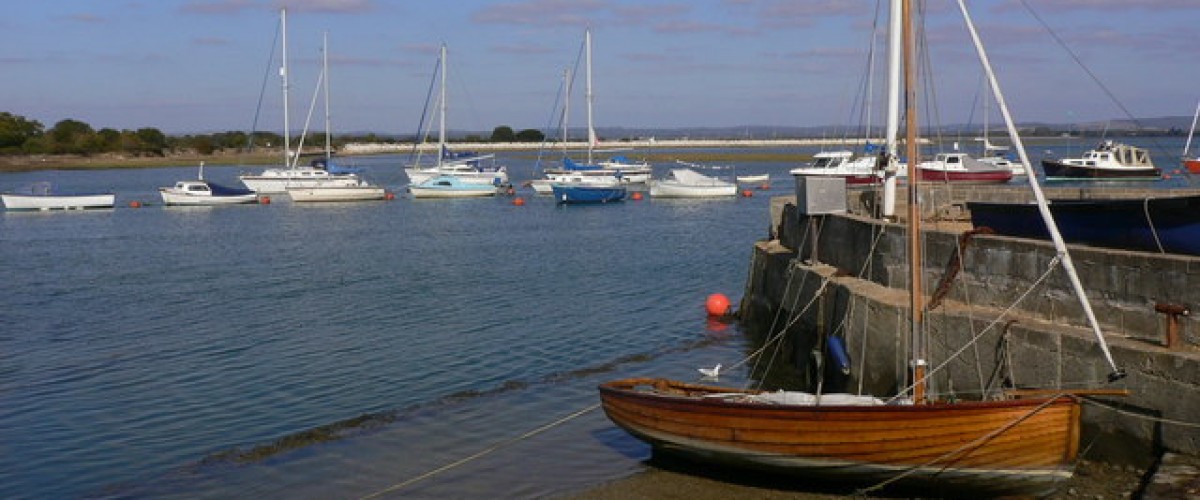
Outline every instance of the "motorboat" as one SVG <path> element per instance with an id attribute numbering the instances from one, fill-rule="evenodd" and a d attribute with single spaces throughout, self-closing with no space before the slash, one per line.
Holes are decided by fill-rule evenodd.
<path id="1" fill-rule="evenodd" d="M 724 181 L 714 177 L 706 176 L 688 168 L 671 169 L 666 178 L 653 180 L 649 183 L 649 192 L 651 197 L 662 198 L 691 198 L 724 197 L 736 196 L 738 187 L 735 183 Z"/>

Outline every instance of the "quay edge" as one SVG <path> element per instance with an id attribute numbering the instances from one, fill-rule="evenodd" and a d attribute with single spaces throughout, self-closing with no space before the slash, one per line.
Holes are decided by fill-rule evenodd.
<path id="1" fill-rule="evenodd" d="M 872 189 L 847 189 L 847 214 L 805 215 L 797 212 L 795 195 L 772 198 L 770 238 L 756 243 L 740 308 L 741 320 L 749 332 L 771 332 L 799 311 L 804 311 L 787 330 L 782 354 L 796 372 L 812 378 L 818 369 L 825 373 L 826 390 L 891 394 L 905 381 L 907 340 L 896 333 L 908 329 L 904 226 L 868 217 L 878 194 Z M 1165 452 L 1200 457 L 1200 338 L 1200 330 L 1192 316 L 1169 316 L 1156 311 L 1156 305 L 1200 308 L 1200 257 L 1135 252 L 1070 245 L 1070 252 L 1115 360 L 1129 375 L 1112 387 L 1130 389 L 1129 397 L 1091 397 L 1084 407 L 1083 457 L 1152 467 Z M 1013 384 L 1090 382 L 1101 386 L 1109 371 L 1063 271 L 1055 271 L 1043 282 L 1037 295 L 1024 298 L 998 326 L 982 336 L 967 358 L 950 364 L 933 379 L 933 391 L 968 393 L 999 382 L 996 373 L 1005 373 L 1004 361 L 1012 358 L 1011 380 Z M 962 269 L 951 282 L 946 300 L 925 319 L 931 334 L 931 359 L 941 359 L 977 334 L 1040 278 L 1056 252 L 1049 242 L 979 234 L 963 248 Z M 1028 187 L 924 186 L 922 190 L 923 218 L 931 221 L 923 232 L 926 251 L 922 272 L 929 294 L 942 278 L 965 230 L 970 230 L 964 200 L 1027 200 Z M 857 367 L 848 375 L 814 365 L 811 354 L 820 334 L 840 327 L 846 332 L 846 348 Z M 1146 194 L 1151 191 L 1051 188 L 1046 194 L 1055 199 Z M 1170 347 L 1164 345 L 1172 320 L 1180 341 Z M 815 295 L 823 281 L 829 281 L 819 297 Z"/>

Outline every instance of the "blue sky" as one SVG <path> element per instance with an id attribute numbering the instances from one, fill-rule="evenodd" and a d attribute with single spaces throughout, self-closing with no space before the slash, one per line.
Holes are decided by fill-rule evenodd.
<path id="1" fill-rule="evenodd" d="M 102 128 L 155 127 L 170 133 L 250 129 L 282 5 L 288 5 L 293 128 L 300 128 L 316 83 L 321 33 L 329 31 L 334 130 L 410 134 L 416 129 L 440 42 L 450 47 L 450 128 L 488 131 L 502 123 L 518 129 L 548 126 L 563 69 L 574 63 L 587 24 L 595 38 L 594 71 L 597 125 L 638 127 L 858 125 L 862 120 L 851 109 L 864 76 L 876 0 L 291 0 L 80 0 L 9 2 L 0 21 L 1 109 L 38 120 L 47 126 L 69 117 Z M 1200 97 L 1200 0 L 1025 0 L 1134 116 L 1190 115 Z M 1123 112 L 1021 4 L 1021 0 L 970 0 L 972 11 L 1018 120 L 1067 123 L 1122 118 Z M 980 69 L 952 0 L 928 0 L 927 36 L 937 117 L 922 119 L 948 124 L 979 120 Z M 279 79 L 271 72 L 259 130 L 281 130 Z M 582 124 L 582 108 L 572 106 L 572 124 Z"/>

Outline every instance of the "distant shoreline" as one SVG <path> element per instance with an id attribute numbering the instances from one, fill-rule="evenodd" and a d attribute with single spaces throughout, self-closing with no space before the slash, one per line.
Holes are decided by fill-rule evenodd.
<path id="1" fill-rule="evenodd" d="M 728 149 L 798 148 L 818 146 L 835 146 L 856 149 L 867 141 L 860 139 L 835 139 L 806 138 L 802 139 L 674 139 L 601 142 L 593 148 L 601 155 L 624 154 L 649 161 L 744 161 L 751 162 L 774 161 L 809 161 L 810 155 L 799 152 L 718 153 L 713 152 L 678 153 L 662 154 L 660 150 L 717 148 Z M 241 165 L 266 165 L 281 163 L 279 152 L 266 151 L 251 153 L 230 152 L 207 155 L 188 153 L 135 157 L 109 154 L 89 156 L 71 155 L 28 155 L 0 156 L 0 172 L 24 172 L 42 170 L 102 169 L 195 166 L 203 162 L 213 166 L 236 164 Z M 564 143 L 523 143 L 455 142 L 448 145 L 452 150 L 550 152 L 566 150 L 582 151 L 587 149 L 587 143 L 582 141 Z M 349 143 L 342 147 L 338 154 L 353 156 L 411 153 L 415 150 L 424 153 L 436 151 L 437 143 Z M 1063 139 L 1058 137 L 1026 138 L 1031 143 Z"/>

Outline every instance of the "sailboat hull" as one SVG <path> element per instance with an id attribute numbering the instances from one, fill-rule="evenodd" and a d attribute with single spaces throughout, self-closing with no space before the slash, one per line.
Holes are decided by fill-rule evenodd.
<path id="1" fill-rule="evenodd" d="M 746 392 L 658 379 L 624 379 L 600 385 L 603 408 L 614 423 L 660 450 L 733 465 L 793 473 L 817 480 L 847 482 L 866 488 L 895 478 L 900 485 L 945 491 L 1046 492 L 1071 475 L 1078 448 L 1080 403 L 1071 397 L 948 404 L 851 406 L 806 406 L 741 401 L 735 396 Z"/>

